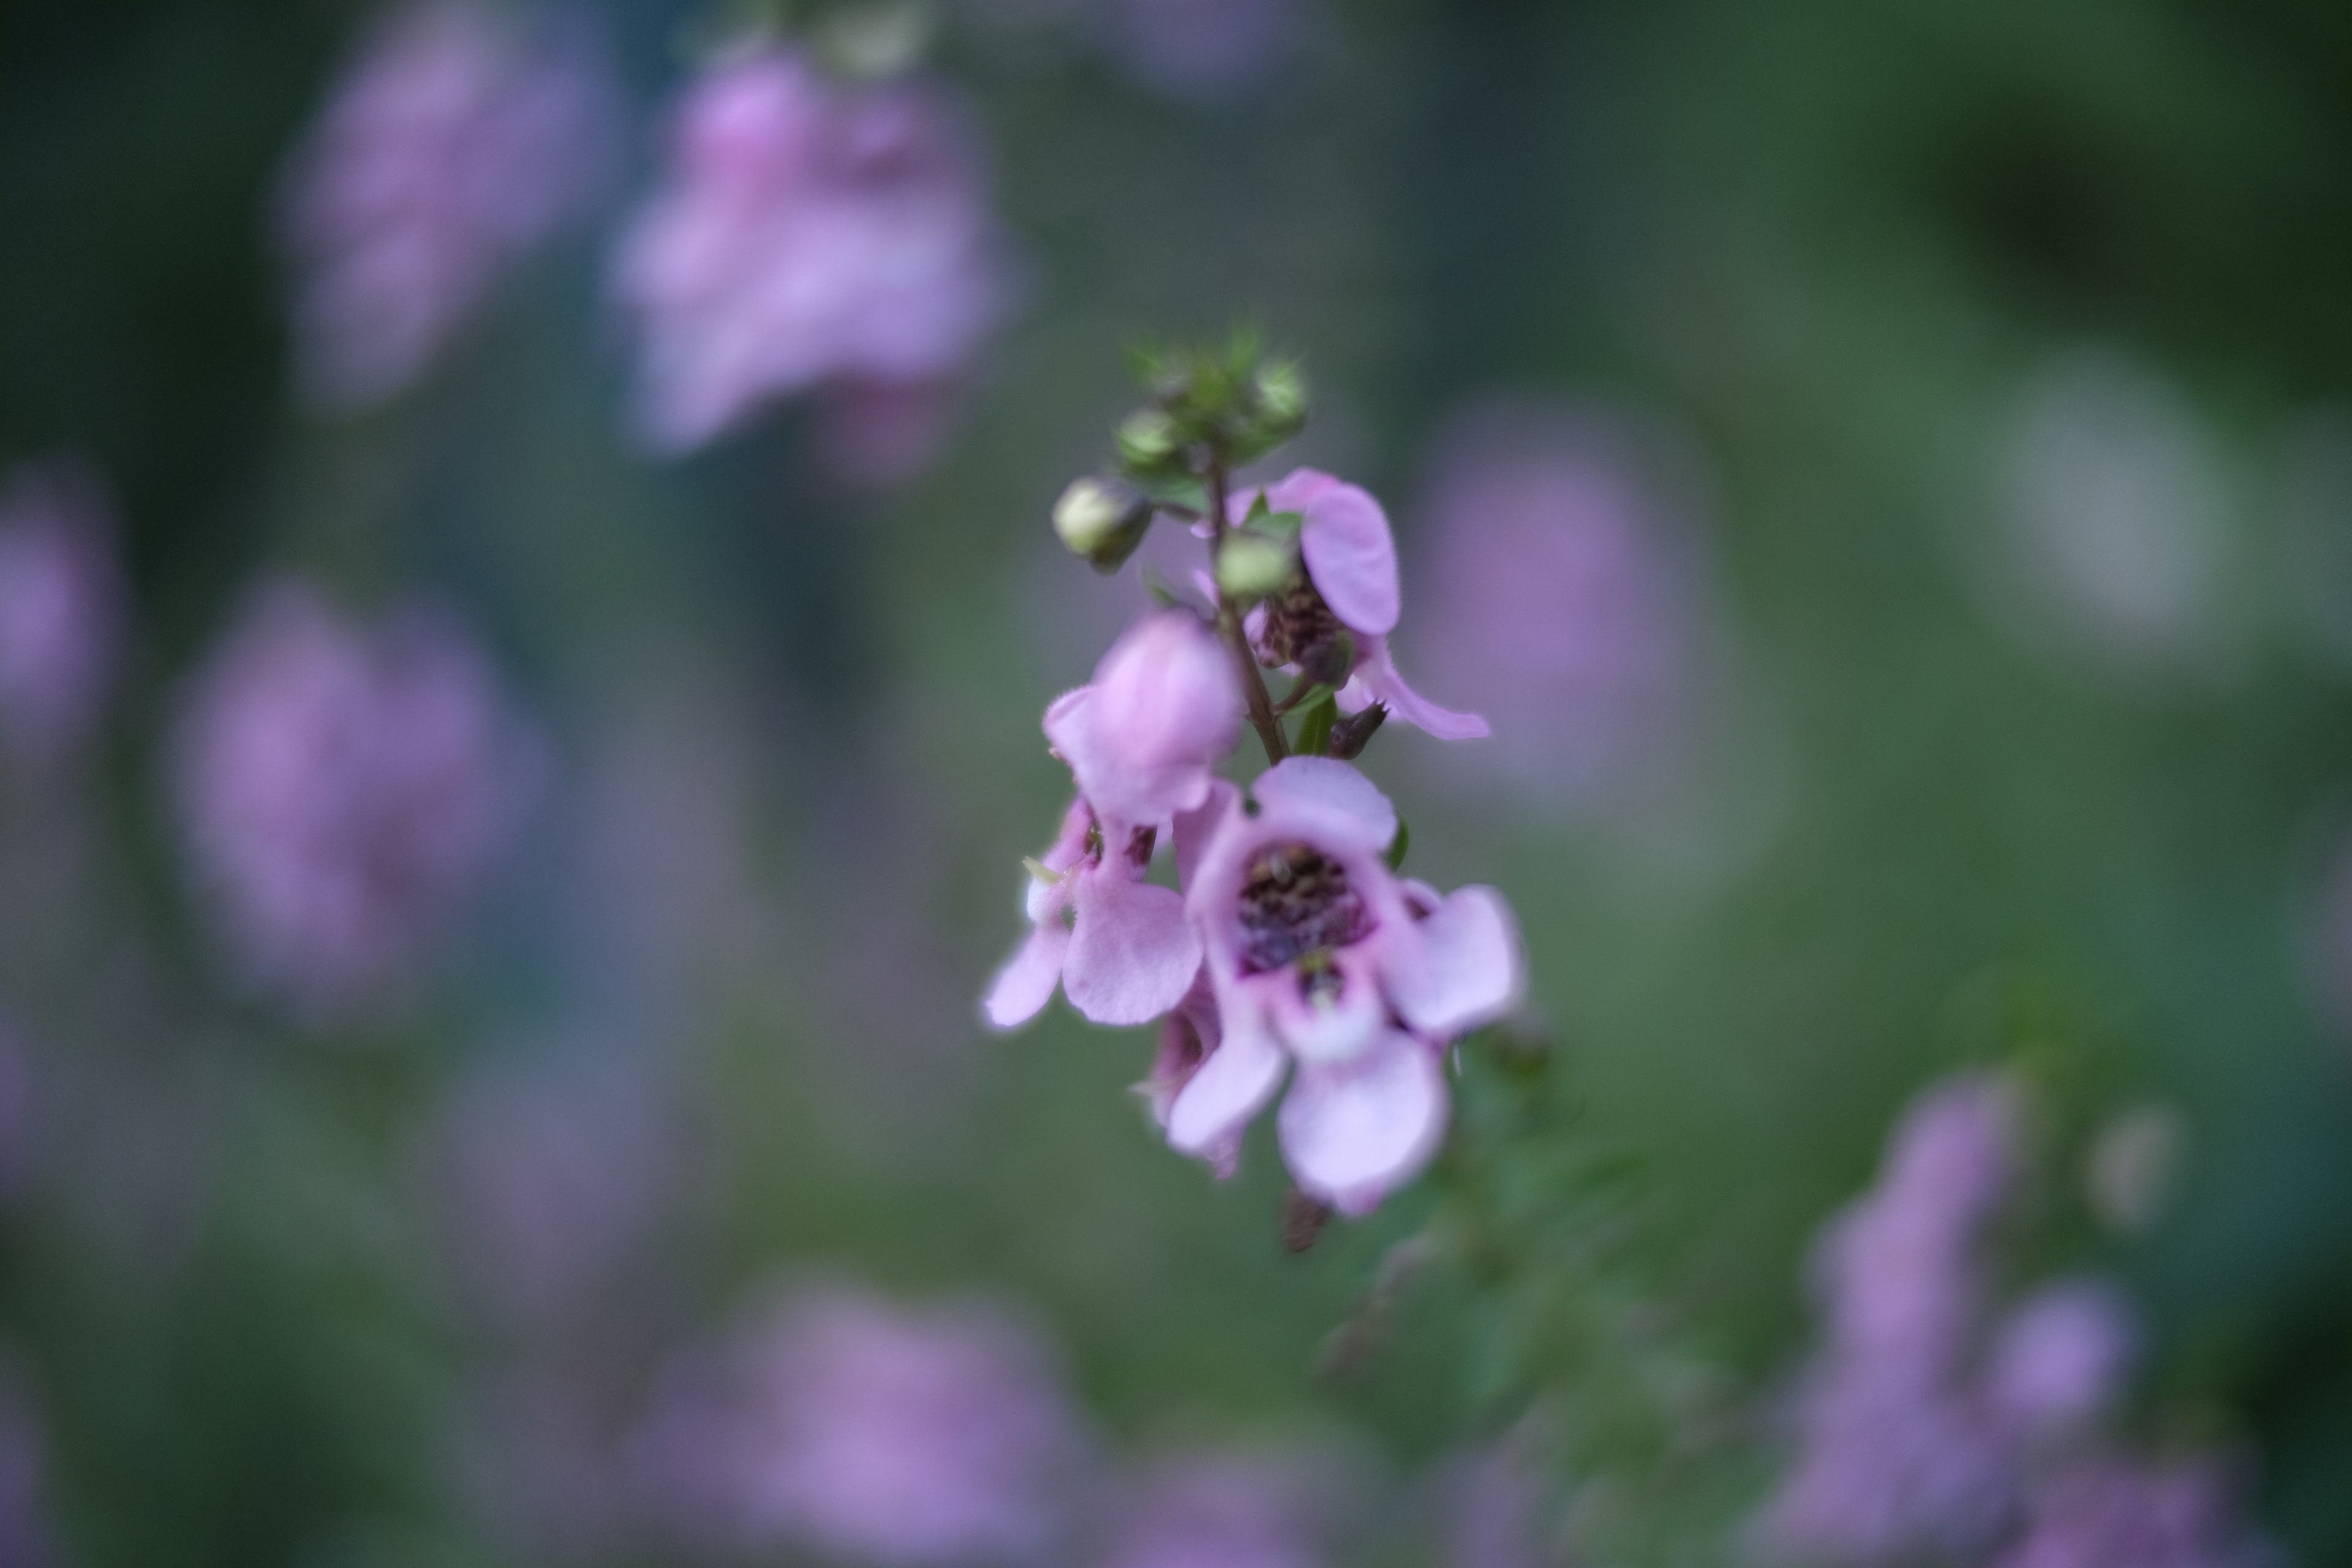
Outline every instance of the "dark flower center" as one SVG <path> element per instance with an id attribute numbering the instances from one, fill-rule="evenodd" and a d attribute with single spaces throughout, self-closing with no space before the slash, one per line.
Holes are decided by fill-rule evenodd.
<path id="1" fill-rule="evenodd" d="M 1267 613 L 1260 641 L 1267 661 L 1276 666 L 1296 664 L 1317 679 L 1335 685 L 1345 679 L 1344 664 L 1349 646 L 1348 631 L 1303 571 L 1296 583 L 1278 598 L 1267 600 Z"/>
<path id="2" fill-rule="evenodd" d="M 1343 869 L 1316 848 L 1299 842 L 1267 846 L 1253 857 L 1246 868 L 1240 901 L 1243 964 L 1246 973 L 1263 973 L 1285 967 L 1307 956 L 1344 946 L 1361 938 L 1371 928 L 1371 917 Z"/>

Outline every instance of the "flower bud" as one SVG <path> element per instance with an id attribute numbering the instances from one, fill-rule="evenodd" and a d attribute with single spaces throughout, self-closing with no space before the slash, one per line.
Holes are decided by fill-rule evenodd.
<path id="1" fill-rule="evenodd" d="M 1385 706 L 1376 702 L 1358 712 L 1342 718 L 1333 724 L 1327 744 L 1327 755 L 1341 760 L 1352 760 L 1359 755 L 1385 721 L 1388 711 Z"/>
<path id="2" fill-rule="evenodd" d="M 1259 370 L 1254 385 L 1258 416 L 1272 432 L 1278 432 L 1285 439 L 1304 426 L 1308 409 L 1308 395 L 1305 378 L 1294 362 L 1279 361 L 1267 363 Z"/>
<path id="3" fill-rule="evenodd" d="M 1153 517 L 1150 500 L 1122 482 L 1081 477 L 1066 489 L 1053 510 L 1053 526 L 1065 546 L 1105 574 L 1118 570 L 1142 542 Z"/>
<path id="4" fill-rule="evenodd" d="M 1281 592 L 1294 580 L 1298 567 L 1296 546 L 1249 532 L 1237 532 L 1225 539 L 1216 559 L 1216 580 L 1222 594 L 1234 600 L 1254 600 Z"/>
<path id="5" fill-rule="evenodd" d="M 1147 408 L 1131 415 L 1118 428 L 1116 438 L 1121 460 L 1132 470 L 1147 473 L 1164 472 L 1177 466 L 1182 445 L 1181 434 L 1169 416 L 1157 408 Z"/>

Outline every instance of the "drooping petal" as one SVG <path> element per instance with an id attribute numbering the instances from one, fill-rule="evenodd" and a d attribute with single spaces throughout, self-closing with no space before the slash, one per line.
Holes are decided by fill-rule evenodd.
<path id="1" fill-rule="evenodd" d="M 1278 1127 L 1286 1162 L 1301 1188 L 1348 1214 L 1369 1213 L 1389 1191 L 1415 1175 L 1440 1144 L 1446 1115 L 1447 1097 L 1435 1051 L 1406 1035 L 1392 1033 L 1382 1046 L 1343 1066 L 1304 1066 L 1279 1111 Z"/>
<path id="2" fill-rule="evenodd" d="M 1364 774 L 1348 763 L 1323 757 L 1294 756 L 1278 763 L 1252 784 L 1252 793 L 1265 808 L 1315 815 L 1330 831 L 1352 838 L 1375 850 L 1385 849 L 1396 836 L 1398 818 L 1392 804 Z"/>
<path id="3" fill-rule="evenodd" d="M 1442 740 L 1480 739 L 1492 733 L 1486 721 L 1478 714 L 1447 710 L 1422 697 L 1407 684 L 1396 668 L 1386 637 L 1371 637 L 1360 647 L 1358 668 L 1338 695 L 1338 704 L 1344 712 L 1355 713 L 1378 701 L 1387 707 L 1391 716 Z"/>
<path id="4" fill-rule="evenodd" d="M 983 1003 L 984 1015 L 991 1026 L 1002 1031 L 1016 1028 L 1032 1019 L 1051 997 L 1072 944 L 1072 931 L 1056 917 L 1036 924 L 1009 961 L 1000 969 Z"/>
<path id="5" fill-rule="evenodd" d="M 1394 965 L 1389 975 L 1390 999 L 1413 1027 L 1438 1038 L 1449 1038 L 1507 1014 L 1517 1002 L 1524 981 L 1524 963 L 1515 921 L 1506 901 L 1491 888 L 1474 886 L 1455 890 L 1432 914 L 1411 928 L 1420 952 Z"/>
<path id="6" fill-rule="evenodd" d="M 1075 774 L 1080 793 L 1101 817 L 1122 827 L 1163 825 L 1175 812 L 1197 808 L 1207 796 L 1212 767 L 1238 736 L 1242 708 L 1239 679 L 1228 652 L 1198 615 L 1176 608 L 1147 616 L 1124 634 L 1097 668 L 1095 683 L 1057 700 L 1045 714 L 1045 731 Z"/>
<path id="7" fill-rule="evenodd" d="M 1193 1074 L 1171 1105 L 1167 1130 L 1170 1145 L 1182 1152 L 1209 1157 L 1231 1144 L 1278 1089 L 1287 1058 L 1246 1008 L 1226 1008 L 1223 1013 L 1224 1033 L 1222 1041 Z"/>
<path id="8" fill-rule="evenodd" d="M 1071 1005 L 1094 1023 L 1116 1026 L 1145 1023 L 1169 1011 L 1182 999 L 1199 970 L 1202 955 L 1200 939 L 1184 918 L 1182 900 L 1171 889 L 1131 879 L 1115 865 L 1074 873 L 1075 927 L 1062 980 Z"/>
<path id="9" fill-rule="evenodd" d="M 1360 637 L 1382 637 L 1395 628 L 1401 614 L 1401 590 L 1397 555 L 1390 523 L 1378 501 L 1362 489 L 1310 469 L 1302 469 L 1268 491 L 1268 504 L 1276 510 L 1303 512 L 1300 545 L 1305 566 L 1317 590 L 1340 621 Z"/>

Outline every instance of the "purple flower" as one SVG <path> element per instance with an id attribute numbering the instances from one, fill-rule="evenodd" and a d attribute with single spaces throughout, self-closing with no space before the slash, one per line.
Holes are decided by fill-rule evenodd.
<path id="1" fill-rule="evenodd" d="M 716 1518 L 740 1546 L 799 1545 L 845 1561 L 910 1567 L 1038 1562 L 1059 1540 L 1082 1436 L 1044 1348 L 1020 1321 L 982 1305 L 902 1308 L 853 1288 L 834 1286 L 790 1295 L 747 1321 L 694 1382 L 681 1382 L 655 1422 L 670 1475 L 687 1489 L 679 1500 L 698 1517 L 683 1522 L 706 1531 Z"/>
<path id="2" fill-rule="evenodd" d="M 1036 1016 L 1060 984 L 1073 1006 L 1093 1022 L 1113 1026 L 1141 1024 L 1169 1010 L 1181 999 L 1201 965 L 1201 944 L 1185 921 L 1182 900 L 1175 891 L 1143 881 L 1154 847 L 1154 828 L 1128 828 L 1124 837 L 1102 822 L 1082 798 L 1071 804 L 1059 837 L 1032 870 L 1024 901 L 1033 930 L 992 983 L 982 1007 L 991 1024 L 1001 1030 L 1016 1027 Z"/>
<path id="3" fill-rule="evenodd" d="M 1996 1568 L 2273 1568 L 2280 1555 L 2249 1531 L 2238 1517 L 2228 1472 L 2208 1458 L 2142 1463 L 2106 1458 L 2072 1466 L 2038 1490 L 2022 1537 L 1996 1560 Z"/>
<path id="4" fill-rule="evenodd" d="M 490 674 L 473 645 L 443 616 L 412 607 L 373 626 L 353 626 L 305 584 L 281 581 L 260 593 L 188 693 L 175 739 L 177 801 L 192 855 L 231 948 L 254 980 L 314 1009 L 335 1010 L 362 998 L 406 967 L 482 870 L 510 817 L 520 786 L 520 742 L 497 697 Z"/>
<path id="5" fill-rule="evenodd" d="M 739 425 L 762 402 L 823 384 L 929 388 L 957 380 L 1002 313 L 1006 291 L 1002 250 L 971 129 L 940 94 L 910 83 L 857 89 L 828 80 L 796 52 L 767 47 L 730 57 L 709 68 L 689 87 L 672 130 L 667 181 L 637 215 L 616 263 L 615 291 L 640 340 L 637 426 L 649 447 L 667 455 L 690 451 Z"/>
<path id="6" fill-rule="evenodd" d="M 2114 1288 L 2097 1280 L 2075 1279 L 2044 1287 L 2010 1311 L 1991 1347 L 1985 1371 L 1985 1395 L 1995 1416 L 2024 1434 L 2063 1433 L 2077 1429 L 2099 1414 L 2113 1399 L 2129 1366 L 2137 1333 L 2130 1307 Z"/>
<path id="7" fill-rule="evenodd" d="M 1252 636 L 1263 661 L 1278 667 L 1314 669 L 1344 654 L 1346 660 L 1338 701 L 1343 712 L 1355 713 L 1377 702 L 1385 706 L 1391 715 L 1445 740 L 1477 738 L 1490 732 L 1484 718 L 1441 708 L 1414 692 L 1397 670 L 1388 643 L 1402 614 L 1396 549 L 1387 515 L 1369 492 L 1315 469 L 1300 468 L 1262 493 L 1272 511 L 1300 514 L 1303 577 L 1294 588 L 1251 616 Z M 1255 492 L 1232 498 L 1237 520 L 1255 503 Z"/>
<path id="8" fill-rule="evenodd" d="M 1024 1024 L 1043 1007 L 1058 980 L 1074 1006 L 1097 1024 L 1144 1023 L 1175 1006 L 1197 973 L 1202 951 L 1175 892 L 1142 880 L 1159 837 L 1181 814 L 1198 809 L 1210 798 L 1213 765 L 1231 750 L 1240 724 L 1239 680 L 1226 650 L 1198 616 L 1180 608 L 1146 616 L 1103 658 L 1092 684 L 1065 694 L 1047 709 L 1044 730 L 1073 771 L 1079 791 L 1055 844 L 1034 868 L 1025 900 L 1033 932 L 997 978 L 985 1003 L 987 1016 L 1000 1029 Z"/>
<path id="9" fill-rule="evenodd" d="M 1298 1462 L 1230 1455 L 1195 1457 L 1160 1464 L 1127 1501 L 1101 1568 L 1315 1568 L 1328 1559 L 1318 1539 L 1316 1477 Z"/>
<path id="10" fill-rule="evenodd" d="M 0 731 L 11 754 L 30 765 L 49 763 L 72 749 L 95 721 L 115 663 L 121 601 L 111 516 L 94 479 L 69 464 L 56 463 L 17 469 L 0 491 Z"/>
<path id="11" fill-rule="evenodd" d="M 1278 1119 L 1286 1161 L 1302 1188 L 1349 1213 L 1367 1212 L 1435 1152 L 1448 1104 L 1440 1060 L 1444 1044 L 1515 1005 L 1524 968 L 1509 909 L 1491 889 L 1470 887 L 1447 897 L 1393 877 L 1381 858 L 1398 830 L 1389 801 L 1352 766 L 1325 758 L 1288 758 L 1255 782 L 1255 815 L 1242 810 L 1229 785 L 1176 826 L 1189 913 L 1201 936 L 1223 1036 L 1173 1100 L 1167 1117 L 1170 1143 L 1184 1152 L 1214 1159 L 1276 1091 L 1292 1062 L 1298 1073 Z"/>
<path id="12" fill-rule="evenodd" d="M 502 271 L 584 207 L 605 167 L 611 103 L 602 72 L 577 36 L 550 27 L 528 35 L 475 0 L 418 0 L 384 16 L 367 36 L 289 168 L 281 216 L 282 239 L 299 272 L 295 312 L 300 380 L 319 405 L 346 409 L 380 402 L 407 386 L 447 344 Z"/>
<path id="13" fill-rule="evenodd" d="M 2015 1453 L 2005 1431 L 1984 1414 L 1969 1384 L 1966 1360 L 1981 1310 L 1980 1235 L 2014 1183 L 2017 1105 L 2007 1083 L 1990 1076 L 1962 1076 L 1929 1089 L 1905 1116 L 1892 1135 L 1878 1184 L 1828 1227 L 1813 1258 L 1815 1287 L 1825 1321 L 1824 1344 L 1800 1393 L 1794 1414 L 1799 1452 L 1759 1521 L 1760 1533 L 1776 1550 L 1844 1563 L 1878 1563 L 1921 1552 L 1968 1553 L 1992 1540 L 2015 1505 Z"/>
<path id="14" fill-rule="evenodd" d="M 1578 799 L 1622 786 L 1669 755 L 1696 700 L 1700 626 L 1690 560 L 1658 488 L 1622 437 L 1601 422 L 1544 409 L 1490 408 L 1467 416 L 1444 445 L 1426 502 L 1427 584 L 1416 618 L 1431 674 L 1453 689 L 1483 691 L 1507 713 L 1492 751 L 1479 749 L 1531 795 Z"/>

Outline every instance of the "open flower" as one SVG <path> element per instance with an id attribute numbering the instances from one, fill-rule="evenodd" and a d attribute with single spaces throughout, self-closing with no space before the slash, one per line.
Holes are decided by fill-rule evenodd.
<path id="1" fill-rule="evenodd" d="M 1446 1043 L 1509 1010 L 1520 992 L 1523 967 L 1514 921 L 1498 893 L 1475 886 L 1446 897 L 1395 878 L 1381 858 L 1398 826 L 1389 801 L 1354 768 L 1328 758 L 1288 758 L 1255 784 L 1255 815 L 1222 796 L 1187 879 L 1187 910 L 1200 935 L 1222 1035 L 1172 1100 L 1166 1126 L 1172 1146 L 1213 1159 L 1276 1093 L 1293 1061 L 1298 1073 L 1278 1119 L 1285 1158 L 1301 1188 L 1348 1213 L 1365 1213 L 1424 1163 L 1440 1141 L 1448 1105 L 1440 1060 Z"/>
<path id="2" fill-rule="evenodd" d="M 1175 891 L 1143 881 L 1157 836 L 1151 827 L 1134 828 L 1114 843 L 1085 798 L 1073 802 L 1055 843 L 1033 868 L 1025 904 L 1034 929 L 997 975 L 982 1005 L 987 1019 L 999 1029 L 1024 1025 L 1045 1005 L 1058 982 L 1077 1011 L 1097 1025 L 1124 1026 L 1145 1023 L 1175 1006 L 1192 983 L 1201 963 L 1201 942 L 1185 921 L 1182 900 Z"/>
<path id="3" fill-rule="evenodd" d="M 1483 717 L 1440 707 L 1417 694 L 1397 669 L 1387 641 L 1402 614 L 1397 552 L 1386 512 L 1366 490 L 1316 469 L 1301 468 L 1262 493 L 1274 512 L 1300 514 L 1301 577 L 1291 588 L 1252 616 L 1252 637 L 1265 663 L 1323 673 L 1319 666 L 1345 658 L 1337 703 L 1344 712 L 1356 713 L 1378 702 L 1392 716 L 1443 740 L 1476 739 L 1491 732 Z M 1234 498 L 1235 515 L 1246 514 L 1257 497 L 1247 493 Z"/>

